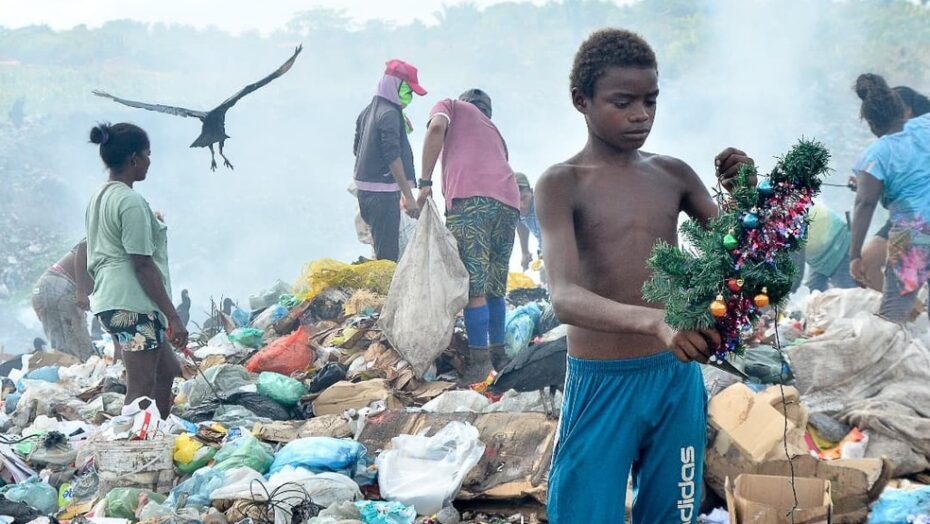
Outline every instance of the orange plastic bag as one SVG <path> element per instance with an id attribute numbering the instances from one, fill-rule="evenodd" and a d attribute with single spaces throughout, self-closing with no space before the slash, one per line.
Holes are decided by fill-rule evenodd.
<path id="1" fill-rule="evenodd" d="M 288 376 L 292 373 L 305 370 L 312 363 L 314 355 L 309 343 L 309 337 L 302 325 L 294 333 L 278 339 L 262 349 L 249 360 L 246 366 L 247 371 L 254 372 L 271 371 Z"/>

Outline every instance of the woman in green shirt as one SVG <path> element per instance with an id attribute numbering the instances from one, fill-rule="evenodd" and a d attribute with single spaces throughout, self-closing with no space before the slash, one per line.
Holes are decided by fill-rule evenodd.
<path id="1" fill-rule="evenodd" d="M 95 280 L 89 306 L 121 351 L 127 372 L 127 404 L 137 398 L 146 396 L 154 399 L 163 417 L 169 415 L 171 388 L 174 378 L 180 375 L 180 366 L 168 343 L 180 348 L 186 347 L 188 333 L 172 303 L 167 254 L 167 227 L 152 211 L 147 201 L 133 189 L 134 183 L 145 180 L 150 163 L 150 143 L 144 130 L 132 124 L 120 123 L 115 125 L 101 124 L 90 130 L 90 142 L 99 145 L 100 155 L 109 172 L 108 181 L 95 192 L 88 205 L 86 214 L 88 273 Z"/>

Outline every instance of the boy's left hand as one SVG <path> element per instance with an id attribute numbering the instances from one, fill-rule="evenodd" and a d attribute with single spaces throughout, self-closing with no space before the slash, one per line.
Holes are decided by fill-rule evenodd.
<path id="1" fill-rule="evenodd" d="M 728 147 L 716 156 L 715 161 L 716 171 L 716 175 L 723 188 L 728 191 L 732 191 L 739 172 L 740 166 L 744 164 L 754 165 L 754 161 L 743 151 L 732 147 Z M 748 181 L 751 186 L 755 186 L 757 182 L 757 178 L 753 174 Z"/>

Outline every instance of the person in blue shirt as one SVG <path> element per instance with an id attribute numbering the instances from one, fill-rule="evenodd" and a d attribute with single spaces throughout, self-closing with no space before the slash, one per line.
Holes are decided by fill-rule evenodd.
<path id="1" fill-rule="evenodd" d="M 917 292 L 930 277 L 930 114 L 908 119 L 912 115 L 899 95 L 877 74 L 863 74 L 857 79 L 855 90 L 862 102 L 861 114 L 879 140 L 869 146 L 854 167 L 858 182 L 849 254 L 851 275 L 860 283 L 867 282 L 866 267 L 862 260 L 862 247 L 875 209 L 879 201 L 889 210 L 891 227 L 888 235 L 888 249 L 882 299 L 879 314 L 890 320 L 900 322 L 908 320 Z"/>
<path id="2" fill-rule="evenodd" d="M 537 258 L 541 258 L 542 246 L 542 241 L 540 229 L 536 213 L 534 193 L 533 188 L 525 174 L 521 173 L 514 173 L 520 193 L 520 220 L 517 229 L 522 254 L 521 265 L 522 269 L 526 271 L 533 260 L 533 256 L 530 252 L 529 247 L 529 238 L 531 234 L 537 240 Z"/>

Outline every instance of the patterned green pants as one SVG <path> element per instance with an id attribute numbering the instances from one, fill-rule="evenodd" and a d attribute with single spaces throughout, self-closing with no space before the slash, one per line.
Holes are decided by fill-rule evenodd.
<path id="1" fill-rule="evenodd" d="M 503 297 L 506 293 L 506 286 L 510 260 L 514 242 L 516 228 L 519 218 L 519 211 L 494 199 L 486 197 L 473 197 L 454 200 L 451 210 L 447 210 L 446 226 L 457 240 L 460 257 L 469 274 L 469 297 Z"/>

